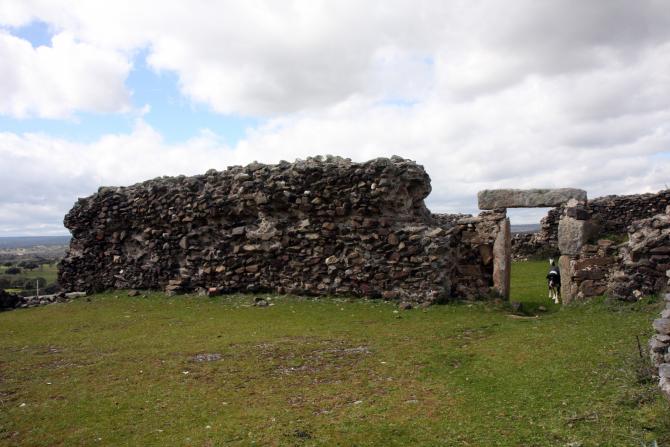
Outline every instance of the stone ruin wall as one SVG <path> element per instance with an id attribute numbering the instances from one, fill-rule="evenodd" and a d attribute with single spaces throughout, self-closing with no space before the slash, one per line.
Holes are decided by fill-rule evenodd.
<path id="1" fill-rule="evenodd" d="M 648 295 L 657 294 L 666 290 L 667 282 L 666 272 L 670 269 L 670 207 L 665 213 L 633 222 L 629 228 L 629 241 L 620 247 L 618 261 L 613 272 L 608 291 L 611 296 L 621 299 L 633 300 Z"/>
<path id="2" fill-rule="evenodd" d="M 670 203 L 670 188 L 656 193 L 617 196 L 613 195 L 597 198 L 589 202 L 588 206 L 593 218 L 599 226 L 601 234 L 619 235 L 627 233 L 630 226 L 633 222 L 638 220 L 652 217 L 658 214 L 664 213 L 666 208 Z"/>
<path id="3" fill-rule="evenodd" d="M 600 238 L 615 228 L 618 235 L 620 222 L 605 228 L 609 228 L 603 232 L 602 219 L 590 219 L 591 214 L 586 206 L 572 213 L 570 207 L 566 209 L 566 215 L 572 214 L 576 220 L 584 224 L 583 240 L 577 242 L 575 251 L 568 247 L 560 247 L 561 251 L 573 255 L 571 261 L 562 265 L 562 270 L 570 280 L 570 296 L 579 300 L 605 294 L 613 298 L 630 301 L 636 300 L 643 296 L 656 294 L 665 291 L 667 280 L 665 273 L 670 269 L 670 214 L 664 213 L 633 221 L 627 227 L 627 241 L 621 242 Z M 658 211 L 657 201 L 653 203 L 654 212 Z"/>
<path id="4" fill-rule="evenodd" d="M 614 271 L 608 294 L 616 298 L 634 300 L 646 295 L 659 294 L 670 289 L 670 206 L 665 213 L 634 222 L 629 228 L 629 242 L 623 246 L 619 265 Z M 670 293 L 664 293 L 664 308 L 659 317 L 653 321 L 654 334 L 649 341 L 649 355 L 662 392 L 670 400 Z"/>
<path id="5" fill-rule="evenodd" d="M 629 227 L 634 221 L 650 217 L 663 212 L 670 203 L 670 188 L 656 193 L 650 193 L 630 195 L 610 195 L 589 200 L 586 208 L 594 222 L 598 225 L 598 236 L 626 235 Z M 526 259 L 539 253 L 543 258 L 558 252 L 558 224 L 565 211 L 565 206 L 560 206 L 549 210 L 547 215 L 540 222 L 540 231 L 536 233 L 514 234 L 512 240 L 512 255 L 514 259 Z"/>
<path id="6" fill-rule="evenodd" d="M 660 318 L 654 320 L 652 325 L 654 330 L 654 334 L 649 341 L 649 354 L 655 374 L 659 381 L 658 383 L 661 391 L 666 398 L 670 399 L 670 293 L 666 293 L 664 297 L 664 308 L 659 316 Z M 670 270 L 666 273 L 670 276 Z"/>
<path id="7" fill-rule="evenodd" d="M 422 166 L 398 157 L 356 163 L 337 157 L 319 157 L 293 163 L 282 162 L 274 166 L 256 163 L 190 177 L 159 178 L 128 187 L 100 188 L 96 194 L 78 201 L 63 221 L 72 234 L 70 249 L 59 268 L 59 281 L 65 290 L 101 291 L 108 289 L 162 289 L 171 294 L 199 291 L 214 293 L 255 292 L 360 296 L 424 303 L 442 302 L 452 298 L 468 298 L 489 294 L 494 283 L 493 249 L 505 215 L 486 213 L 476 217 L 457 215 L 431 215 L 423 200 L 431 192 L 430 180 Z"/>
<path id="8" fill-rule="evenodd" d="M 564 304 L 606 294 L 619 299 L 634 300 L 642 296 L 661 292 L 665 286 L 664 272 L 670 268 L 670 251 L 663 229 L 668 216 L 657 212 L 665 209 L 668 199 L 668 190 L 655 194 L 645 194 L 626 196 L 608 196 L 588 202 L 585 191 L 566 188 L 556 189 L 515 190 L 511 189 L 485 190 L 478 194 L 480 208 L 489 209 L 496 206 L 515 207 L 532 207 L 555 206 L 542 222 L 543 231 L 530 235 L 514 235 L 516 257 L 538 256 L 558 258 L 562 282 L 561 292 Z M 554 239 L 557 246 L 550 246 Z M 525 244 L 520 250 L 519 243 Z"/>
<path id="9" fill-rule="evenodd" d="M 541 219 L 540 224 L 540 231 L 533 233 L 517 233 L 512 235 L 512 258 L 516 260 L 526 260 L 532 257 L 558 257 L 558 224 L 564 212 L 564 207 L 560 206 L 549 210 L 546 216 Z"/>

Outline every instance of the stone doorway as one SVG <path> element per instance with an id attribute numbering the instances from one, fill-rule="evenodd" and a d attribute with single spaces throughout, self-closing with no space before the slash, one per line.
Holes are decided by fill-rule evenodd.
<path id="1" fill-rule="evenodd" d="M 561 188 L 559 189 L 505 189 L 483 190 L 478 193 L 478 206 L 480 210 L 498 210 L 503 212 L 506 217 L 507 208 L 553 208 L 566 204 L 566 211 L 559 221 L 558 244 L 560 255 L 558 262 L 561 273 L 561 302 L 566 303 L 572 300 L 572 288 L 570 270 L 570 261 L 576 256 L 589 235 L 591 226 L 588 218 L 588 214 L 584 209 L 587 199 L 586 191 L 573 188 Z M 493 254 L 494 260 L 493 287 L 504 299 L 508 300 L 510 296 L 511 252 L 511 231 L 509 218 L 505 217 L 499 226 L 499 232 L 495 240 Z"/>

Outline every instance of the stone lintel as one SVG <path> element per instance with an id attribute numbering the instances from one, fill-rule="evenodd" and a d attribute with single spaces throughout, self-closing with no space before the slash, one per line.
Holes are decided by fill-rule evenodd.
<path id="1" fill-rule="evenodd" d="M 586 191 L 574 188 L 560 188 L 556 189 L 529 189 L 525 190 L 517 189 L 505 189 L 483 190 L 478 193 L 478 203 L 479 209 L 484 210 L 503 208 L 524 208 L 547 207 L 555 207 L 565 203 L 571 199 L 575 199 L 579 201 L 587 201 L 587 196 Z"/>

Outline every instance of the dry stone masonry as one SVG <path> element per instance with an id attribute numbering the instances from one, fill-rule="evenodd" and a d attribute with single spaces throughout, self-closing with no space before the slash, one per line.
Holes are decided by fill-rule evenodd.
<path id="1" fill-rule="evenodd" d="M 595 232 L 584 240 L 578 250 L 574 249 L 568 259 L 561 258 L 561 266 L 566 289 L 566 303 L 574 299 L 580 300 L 605 294 L 613 298 L 628 301 L 635 301 L 644 296 L 661 293 L 666 290 L 666 273 L 670 268 L 670 214 L 667 212 L 644 219 L 633 221 L 628 228 L 628 241 L 616 241 L 599 237 L 605 234 L 599 224 L 594 224 Z"/>
<path id="2" fill-rule="evenodd" d="M 59 269 L 59 283 L 67 290 L 97 291 L 116 288 L 163 289 L 172 294 L 201 290 L 217 293 L 269 291 L 313 295 L 347 295 L 375 297 L 421 303 L 433 303 L 455 297 L 476 296 L 503 286 L 494 283 L 494 245 L 506 216 L 494 213 L 477 218 L 430 214 L 423 200 L 431 192 L 430 179 L 421 165 L 398 157 L 359 163 L 337 157 L 317 157 L 302 161 L 272 165 L 254 163 L 192 177 L 159 178 L 128 187 L 104 187 L 91 197 L 79 199 L 63 221 L 72 234 L 70 249 Z"/>
<path id="3" fill-rule="evenodd" d="M 662 214 L 670 203 L 670 190 L 666 189 L 655 193 L 615 196 L 613 195 L 597 198 L 589 202 L 588 207 L 592 214 L 592 218 L 596 221 L 604 234 L 626 234 L 630 225 L 635 221 L 652 217 L 658 214 Z"/>
<path id="4" fill-rule="evenodd" d="M 664 211 L 665 207 L 670 205 L 670 190 L 665 189 L 656 193 L 637 194 L 617 196 L 613 195 L 596 198 L 588 201 L 585 208 L 593 222 L 598 228 L 599 235 L 608 237 L 625 236 L 630 225 L 637 220 L 651 217 Z M 512 254 L 515 259 L 523 259 L 536 254 L 546 255 L 558 251 L 558 224 L 565 211 L 565 206 L 561 205 L 549 211 L 547 215 L 540 221 L 541 229 L 538 233 L 517 235 L 512 241 Z"/>
<path id="5" fill-rule="evenodd" d="M 661 391 L 666 398 L 670 399 L 670 293 L 666 293 L 664 297 L 665 306 L 659 318 L 653 321 L 653 327 L 655 333 L 649 341 L 649 352 L 651 361 L 659 381 L 659 386 Z M 667 274 L 670 278 L 670 269 Z"/>
<path id="6" fill-rule="evenodd" d="M 619 257 L 608 288 L 611 296 L 626 300 L 633 300 L 642 296 L 654 294 L 664 291 L 666 287 L 666 273 L 670 268 L 670 206 L 665 213 L 633 222 L 629 228 L 629 241 L 621 246 Z"/>

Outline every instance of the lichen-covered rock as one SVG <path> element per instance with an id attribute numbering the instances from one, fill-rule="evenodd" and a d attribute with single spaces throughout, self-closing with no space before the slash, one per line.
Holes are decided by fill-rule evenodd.
<path id="1" fill-rule="evenodd" d="M 162 289 L 172 295 L 200 289 L 217 293 L 268 291 L 314 295 L 333 294 L 376 297 L 392 297 L 397 301 L 436 302 L 491 287 L 490 275 L 487 269 L 471 282 L 458 273 L 455 265 L 470 252 L 463 254 L 458 241 L 467 225 L 458 223 L 462 216 L 432 216 L 423 203 L 431 190 L 430 180 L 423 167 L 411 161 L 396 157 L 359 163 L 337 157 L 317 157 L 302 161 L 272 165 L 254 163 L 244 167 L 237 166 L 192 177 L 159 178 L 131 186 L 100 188 L 96 194 L 79 200 L 65 218 L 64 223 L 73 235 L 69 251 L 59 268 L 59 282 L 67 290 L 97 291 L 111 288 Z M 483 218 L 474 226 L 486 227 Z"/>

